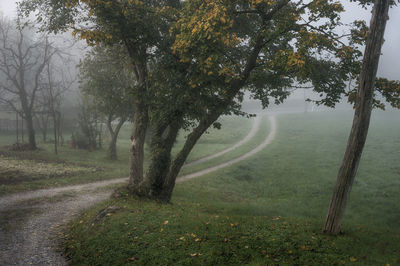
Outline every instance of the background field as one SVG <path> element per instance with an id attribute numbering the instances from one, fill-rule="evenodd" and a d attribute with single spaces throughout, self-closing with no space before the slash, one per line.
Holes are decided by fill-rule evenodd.
<path id="1" fill-rule="evenodd" d="M 176 185 L 171 205 L 166 206 L 144 201 L 139 201 L 123 194 L 120 199 L 114 199 L 99 205 L 70 225 L 70 235 L 66 244 L 67 252 L 73 256 L 72 264 L 94 264 L 111 263 L 116 265 L 125 263 L 154 264 L 203 264 L 240 265 L 246 263 L 254 265 L 267 264 L 307 264 L 330 265 L 351 263 L 361 265 L 398 265 L 400 255 L 400 193 L 400 167 L 398 163 L 400 147 L 400 117 L 397 113 L 376 111 L 373 116 L 368 140 L 353 189 L 343 225 L 344 234 L 335 238 L 322 235 L 321 230 L 350 128 L 352 112 L 333 112 L 278 115 L 278 134 L 272 144 L 255 156 L 228 168 Z M 110 205 L 118 206 L 119 210 L 95 225 L 91 224 L 98 211 Z"/>
<path id="2" fill-rule="evenodd" d="M 37 134 L 39 150 L 32 152 L 12 152 L 8 151 L 7 146 L 15 142 L 15 136 L 11 133 L 0 133 L 0 156 L 7 158 L 0 166 L 0 195 L 13 192 L 75 184 L 114 178 L 127 177 L 129 173 L 129 148 L 131 125 L 127 123 L 121 131 L 117 145 L 119 159 L 116 161 L 111 161 L 106 158 L 107 140 L 104 136 L 105 142 L 102 149 L 92 151 L 75 149 L 69 148 L 69 140 L 71 136 L 67 129 L 64 136 L 65 144 L 59 147 L 58 156 L 53 153 L 53 143 L 41 143 L 41 135 Z M 219 120 L 223 125 L 220 131 L 212 128 L 200 139 L 187 160 L 192 161 L 214 153 L 227 148 L 244 138 L 248 133 L 252 125 L 252 120 L 244 117 L 232 117 L 224 116 Z M 174 152 L 176 153 L 183 144 L 187 133 L 183 131 L 180 134 Z M 43 172 L 29 174 L 29 170 L 34 165 L 42 168 Z M 188 167 L 184 171 L 194 171 L 205 167 L 204 164 L 202 166 Z M 60 173 L 59 168 L 66 168 L 65 174 Z M 148 148 L 146 144 L 146 152 L 148 152 Z"/>

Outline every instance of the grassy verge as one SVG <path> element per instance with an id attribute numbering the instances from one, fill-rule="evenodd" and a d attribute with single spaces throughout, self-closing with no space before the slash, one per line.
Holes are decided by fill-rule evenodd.
<path id="1" fill-rule="evenodd" d="M 71 265 L 212 265 L 330 265 L 347 264 L 370 265 L 384 265 L 388 263 L 396 263 L 400 239 L 398 235 L 388 235 L 383 242 L 381 232 L 376 232 L 363 228 L 357 228 L 336 238 L 320 235 L 320 225 L 311 220 L 265 216 L 219 215 L 208 211 L 206 206 L 189 202 L 177 202 L 172 205 L 160 205 L 154 202 L 138 201 L 123 195 L 121 199 L 108 201 L 87 213 L 74 223 L 67 235 L 66 250 Z M 97 214 L 107 206 L 118 207 L 116 211 L 109 213 L 100 220 L 96 220 Z"/>
<path id="2" fill-rule="evenodd" d="M 135 200 L 126 195 L 103 203 L 86 213 L 79 219 L 71 223 L 66 242 L 66 252 L 71 256 L 71 265 L 121 265 L 126 264 L 215 265 L 339 265 L 344 264 L 367 265 L 396 265 L 400 263 L 399 191 L 400 185 L 398 163 L 400 144 L 400 118 L 395 114 L 376 112 L 373 117 L 369 138 L 360 166 L 343 225 L 344 234 L 334 238 L 320 234 L 325 215 L 351 123 L 351 113 L 328 113 L 285 115 L 278 117 L 278 133 L 274 142 L 263 151 L 249 159 L 233 166 L 177 185 L 171 205 L 161 205 L 151 202 Z M 108 206 L 118 206 L 117 210 L 94 222 L 98 212 Z"/>

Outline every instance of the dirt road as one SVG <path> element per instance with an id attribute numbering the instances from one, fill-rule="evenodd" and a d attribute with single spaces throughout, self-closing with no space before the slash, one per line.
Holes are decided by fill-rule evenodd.
<path id="1" fill-rule="evenodd" d="M 122 178 L 86 184 L 39 190 L 8 195 L 0 198 L 0 217 L 4 217 L 0 221 L 0 265 L 66 265 L 66 261 L 56 249 L 60 240 L 57 236 L 67 221 L 73 218 L 83 210 L 92 206 L 96 203 L 106 199 L 111 195 L 111 189 L 104 189 L 110 185 L 126 182 L 128 178 Z M 274 139 L 277 129 L 276 117 L 270 116 L 269 120 L 271 125 L 270 132 L 264 141 L 254 149 L 234 159 L 213 167 L 208 168 L 192 174 L 179 177 L 177 183 L 207 174 L 222 168 L 230 166 L 250 157 L 263 149 Z M 248 142 L 258 131 L 261 119 L 256 119 L 250 132 L 245 138 L 231 147 L 214 155 L 201 159 L 201 162 L 216 158 Z"/>

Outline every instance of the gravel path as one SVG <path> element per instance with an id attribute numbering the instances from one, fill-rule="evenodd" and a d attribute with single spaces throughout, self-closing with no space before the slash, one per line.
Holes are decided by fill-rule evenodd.
<path id="1" fill-rule="evenodd" d="M 58 241 L 60 240 L 55 239 L 68 221 L 77 215 L 83 210 L 98 202 L 105 200 L 111 195 L 111 190 L 95 193 L 86 191 L 76 197 L 64 199 L 62 201 L 54 203 L 45 203 L 34 206 L 30 206 L 38 213 L 31 215 L 23 225 L 9 232 L 1 232 L 0 255 L 0 265 L 67 265 L 65 258 L 61 256 L 61 252 L 57 252 Z M 17 208 L 21 206 L 14 206 Z M 14 209 L 7 209 L 11 211 Z"/>
<path id="2" fill-rule="evenodd" d="M 46 189 L 20 193 L 11 194 L 0 198 L 0 217 L 9 213 L 26 210 L 26 215 L 18 216 L 14 217 L 5 223 L 0 225 L 0 265 L 66 265 L 66 261 L 57 250 L 58 242 L 61 240 L 56 238 L 67 221 L 75 217 L 83 210 L 92 206 L 96 203 L 107 199 L 111 194 L 112 189 L 99 189 L 115 184 L 126 182 L 128 178 L 122 178 L 118 179 L 108 180 L 86 184 L 76 185 L 58 188 Z M 271 130 L 264 142 L 254 149 L 239 157 L 219 165 L 188 175 L 182 176 L 177 179 L 177 183 L 203 175 L 234 164 L 250 157 L 265 148 L 275 138 L 277 126 L 275 117 L 269 117 L 271 125 Z M 233 146 L 225 150 L 218 153 L 220 156 L 234 149 L 250 140 L 257 131 L 261 120 L 256 119 L 250 132 L 244 139 Z M 203 162 L 218 157 L 214 155 L 201 159 Z M 5 228 L 11 224 L 12 229 Z"/>

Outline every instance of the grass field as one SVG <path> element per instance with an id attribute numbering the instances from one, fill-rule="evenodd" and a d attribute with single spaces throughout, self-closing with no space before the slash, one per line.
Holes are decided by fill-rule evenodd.
<path id="1" fill-rule="evenodd" d="M 92 151 L 73 149 L 69 147 L 68 142 L 63 146 L 60 146 L 58 156 L 53 153 L 53 144 L 49 143 L 42 143 L 40 134 L 37 135 L 39 150 L 32 152 L 9 152 L 5 146 L 15 142 L 15 137 L 10 133 L 6 133 L 0 134 L 0 156 L 2 156 L 0 166 L 0 195 L 14 192 L 83 183 L 94 181 L 123 177 L 128 176 L 129 170 L 129 148 L 130 130 L 131 126 L 127 124 L 122 128 L 118 142 L 117 147 L 119 158 L 117 161 L 111 161 L 106 158 L 107 141 L 100 150 Z M 252 124 L 252 120 L 242 117 L 223 117 L 219 120 L 223 125 L 221 130 L 212 129 L 200 139 L 198 144 L 191 154 L 188 161 L 192 161 L 214 153 L 227 148 L 244 138 L 250 130 Z M 179 137 L 174 152 L 176 153 L 183 144 L 187 132 L 182 132 Z M 70 137 L 67 133 L 64 137 L 67 142 Z M 41 170 L 36 172 L 36 168 Z M 185 169 L 190 171 L 190 167 Z M 33 169 L 31 173 L 28 170 Z"/>
<path id="2" fill-rule="evenodd" d="M 136 200 L 123 193 L 120 198 L 110 200 L 97 206 L 70 224 L 65 251 L 71 256 L 73 265 L 120 265 L 125 264 L 216 265 L 339 265 L 344 264 L 367 265 L 400 265 L 400 167 L 398 163 L 400 156 L 400 116 L 396 113 L 374 112 L 368 139 L 343 224 L 343 234 L 337 237 L 328 237 L 320 233 L 351 124 L 352 113 L 343 112 L 323 113 L 279 115 L 278 120 L 278 134 L 272 144 L 255 156 L 235 165 L 177 185 L 170 205 L 160 205 L 156 203 Z M 111 205 L 118 206 L 117 210 L 96 223 L 94 219 L 99 211 Z"/>

